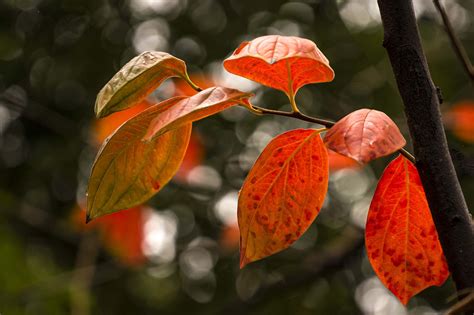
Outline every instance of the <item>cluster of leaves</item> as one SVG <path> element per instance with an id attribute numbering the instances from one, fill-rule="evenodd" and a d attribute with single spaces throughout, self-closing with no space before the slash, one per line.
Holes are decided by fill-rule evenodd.
<path id="1" fill-rule="evenodd" d="M 190 80 L 183 61 L 163 52 L 146 52 L 131 60 L 115 75 L 99 93 L 95 107 L 97 118 L 128 108 L 141 101 L 167 78 L 179 76 L 200 92 L 190 97 L 178 96 L 149 107 L 120 126 L 104 143 L 93 166 L 88 188 L 87 220 L 141 204 L 159 191 L 176 173 L 183 159 L 190 137 L 193 122 L 217 113 L 233 106 L 240 105 L 257 114 L 263 113 L 265 109 L 254 107 L 249 100 L 253 94 L 218 86 L 202 90 Z M 248 175 L 239 194 L 238 215 L 240 234 L 240 267 L 268 256 L 287 248 L 305 232 L 319 214 L 327 192 L 329 173 L 328 149 L 364 164 L 402 149 L 406 142 L 395 123 L 384 113 L 368 109 L 360 109 L 343 118 L 328 129 L 293 129 L 274 138 L 263 151 Z M 432 285 L 442 285 L 449 275 L 447 266 L 416 167 L 405 156 L 400 155 L 389 164 L 379 182 L 369 210 L 366 228 L 366 246 L 369 259 L 379 278 L 405 305 L 413 295 Z M 296 37 L 264 36 L 241 44 L 224 63 L 224 67 L 230 72 L 282 91 L 288 96 L 292 109 L 288 116 L 300 114 L 294 97 L 298 89 L 307 84 L 332 81 L 335 75 L 327 59 L 312 41 Z"/>

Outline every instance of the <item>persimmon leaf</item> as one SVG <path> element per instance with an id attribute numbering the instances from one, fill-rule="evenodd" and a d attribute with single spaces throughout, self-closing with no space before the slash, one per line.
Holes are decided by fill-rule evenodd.
<path id="1" fill-rule="evenodd" d="M 354 159 L 361 163 L 366 163 L 379 157 L 393 153 L 404 146 L 406 142 L 395 123 L 384 113 L 379 111 L 368 109 L 360 109 L 349 114 L 337 122 L 326 134 L 324 140 L 327 147 L 336 152 Z"/>
<path id="2" fill-rule="evenodd" d="M 161 189 L 172 177 L 177 171 L 184 156 L 190 137 L 192 127 L 190 123 L 184 124 L 178 128 L 163 134 L 149 142 L 142 141 L 149 124 L 159 114 L 181 101 L 185 97 L 176 97 L 153 106 L 127 121 L 106 140 L 99 152 L 92 168 L 87 191 L 88 196 L 87 205 L 87 214 L 89 219 L 138 205 L 146 201 Z"/>
<path id="3" fill-rule="evenodd" d="M 307 129 L 297 129 L 282 134 L 273 139 L 264 150 L 257 160 L 247 177 L 240 192 L 238 204 L 238 220 L 240 231 L 240 268 L 244 267 L 247 263 L 267 257 L 288 247 L 304 233 L 318 215 L 323 203 L 328 188 L 328 161 L 327 152 L 320 136 L 321 130 Z"/>
<path id="4" fill-rule="evenodd" d="M 334 72 L 329 65 L 329 61 L 318 48 L 315 43 L 307 39 L 290 36 L 284 36 L 270 35 L 257 38 L 249 42 L 244 42 L 235 50 L 233 54 L 224 61 L 224 66 L 226 70 L 232 73 L 285 92 L 287 95 L 291 96 L 297 92 L 300 87 L 310 83 L 328 82 L 333 80 L 334 76 Z"/>
<path id="5" fill-rule="evenodd" d="M 141 101 L 165 80 L 172 77 L 180 77 L 187 81 L 189 84 L 194 85 L 189 79 L 184 61 L 164 52 L 146 51 L 132 59 L 119 70 L 101 90 L 97 97 L 95 105 L 95 112 L 97 117 L 103 117 L 115 112 L 128 108 Z"/>
<path id="6" fill-rule="evenodd" d="M 248 98 L 254 94 L 243 92 L 233 89 L 222 87 L 212 87 L 182 100 L 175 105 L 164 111 L 152 121 L 146 134 L 143 140 L 149 140 L 181 125 L 205 118 L 238 104 L 241 102 L 246 103 Z"/>
<path id="7" fill-rule="evenodd" d="M 369 210 L 365 232 L 367 253 L 371 264 L 381 281 L 403 304 L 407 304 L 410 298 L 426 288 L 433 285 L 439 286 L 444 283 L 449 274 L 446 262 L 421 182 L 416 167 L 407 159 L 400 155 L 387 166 L 378 184 Z"/>

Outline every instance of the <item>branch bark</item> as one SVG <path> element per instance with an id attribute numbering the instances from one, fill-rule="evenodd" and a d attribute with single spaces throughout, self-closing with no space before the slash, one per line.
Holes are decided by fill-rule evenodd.
<path id="1" fill-rule="evenodd" d="M 411 0 L 378 0 L 379 7 L 384 27 L 384 40 L 383 45 L 387 50 L 400 94 L 403 100 L 405 113 L 413 142 L 416 164 L 421 178 L 443 250 L 450 270 L 458 291 L 474 287 L 474 230 L 471 216 L 468 209 L 450 157 L 439 108 L 439 101 L 436 88 L 432 81 L 425 56 L 422 47 Z"/>

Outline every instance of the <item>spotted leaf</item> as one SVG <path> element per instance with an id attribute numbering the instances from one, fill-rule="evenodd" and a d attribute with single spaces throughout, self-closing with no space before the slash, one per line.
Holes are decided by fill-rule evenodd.
<path id="1" fill-rule="evenodd" d="M 261 259 L 287 248 L 303 234 L 318 215 L 323 203 L 328 188 L 328 161 L 327 152 L 320 136 L 321 130 L 307 129 L 297 129 L 282 134 L 273 139 L 264 150 L 257 160 L 247 177 L 239 194 L 238 209 L 238 220 L 240 231 L 240 264 L 241 268 L 250 262 Z"/>
<path id="2" fill-rule="evenodd" d="M 367 252 L 371 265 L 382 282 L 403 304 L 407 304 L 410 298 L 431 285 L 443 285 L 449 274 L 448 269 L 422 185 L 416 168 L 411 162 L 400 154 L 385 170 L 378 184 L 369 210 L 366 227 L 366 244 Z"/>

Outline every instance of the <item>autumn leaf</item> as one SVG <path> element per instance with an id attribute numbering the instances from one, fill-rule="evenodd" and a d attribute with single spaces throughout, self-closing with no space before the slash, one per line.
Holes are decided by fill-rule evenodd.
<path id="1" fill-rule="evenodd" d="M 329 61 L 312 41 L 298 37 L 288 36 L 269 35 L 257 38 L 249 42 L 244 42 L 235 50 L 233 54 L 224 61 L 224 66 L 226 70 L 232 73 L 285 92 L 289 97 L 293 97 L 301 86 L 311 83 L 328 82 L 333 80 L 334 76 L 334 72 L 329 65 Z"/>
<path id="2" fill-rule="evenodd" d="M 273 139 L 264 150 L 257 160 L 247 177 L 239 194 L 238 209 L 238 220 L 240 231 L 240 268 L 244 267 L 247 263 L 267 257 L 288 247 L 304 233 L 317 216 L 322 206 L 328 188 L 328 163 L 327 152 L 320 136 L 321 130 L 307 129 L 297 129 L 282 134 Z"/>
<path id="3" fill-rule="evenodd" d="M 448 269 L 422 185 L 416 168 L 411 162 L 401 155 L 394 159 L 385 170 L 378 184 L 369 210 L 366 227 L 366 248 L 371 265 L 382 282 L 403 304 L 407 304 L 411 297 L 430 286 L 443 284 L 449 275 Z"/>
<path id="4" fill-rule="evenodd" d="M 148 141 L 166 132 L 182 125 L 196 121 L 217 113 L 245 101 L 254 94 L 243 92 L 233 89 L 222 87 L 212 87 L 190 97 L 185 98 L 161 113 L 151 122 L 144 139 Z"/>
<path id="5" fill-rule="evenodd" d="M 328 148 L 348 157 L 352 158 L 361 163 L 366 163 L 379 157 L 391 154 L 404 146 L 406 142 L 395 123 L 384 113 L 379 111 L 368 109 L 361 109 L 351 113 L 340 120 L 325 134 L 324 142 Z"/>
<path id="6" fill-rule="evenodd" d="M 151 121 L 158 115 L 180 102 L 185 97 L 175 97 L 151 107 L 126 122 L 110 137 L 105 141 L 97 156 L 93 166 L 88 186 L 87 214 L 89 219 L 138 205 L 147 200 L 160 190 L 172 177 L 179 168 L 188 144 L 192 128 L 190 123 L 183 124 L 177 128 L 161 135 L 148 142 L 141 141 Z"/>
<path id="7" fill-rule="evenodd" d="M 179 77 L 183 79 L 193 86 L 195 86 L 190 80 L 186 71 L 185 62 L 165 52 L 147 51 L 132 59 L 119 70 L 101 90 L 97 97 L 95 105 L 95 113 L 98 118 L 106 116 L 112 113 L 126 109 L 143 100 L 165 80 L 172 77 Z"/>

